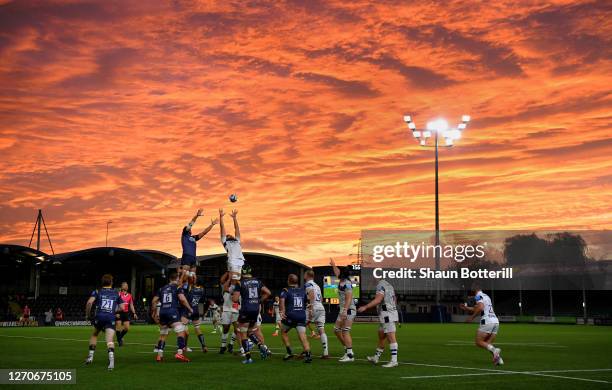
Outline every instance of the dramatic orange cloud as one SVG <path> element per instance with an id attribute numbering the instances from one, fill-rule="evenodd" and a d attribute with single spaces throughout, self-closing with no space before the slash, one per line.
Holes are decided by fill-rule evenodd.
<path id="1" fill-rule="evenodd" d="M 129 2 L 1 1 L 0 12 L 0 242 L 27 244 L 38 207 L 43 209 L 57 252 L 104 245 L 106 221 L 111 220 L 110 245 L 134 248 L 153 248 L 180 255 L 179 231 L 199 206 L 207 212 L 196 228 L 204 226 L 219 207 L 232 208 L 226 197 L 236 191 L 245 250 L 267 251 L 310 264 L 322 263 L 329 256 L 348 256 L 363 229 L 433 229 L 433 152 L 418 146 L 401 120 L 404 113 L 413 115 L 418 126 L 442 114 L 454 123 L 466 112 L 474 120 L 456 147 L 440 151 L 441 228 L 446 229 L 610 229 L 612 217 L 612 138 L 609 131 L 612 118 L 612 23 L 610 3 L 602 1 L 458 1 L 424 2 L 362 1 L 338 2 L 309 0 L 257 2 Z M 200 254 L 222 251 L 215 229 L 199 247 Z"/>

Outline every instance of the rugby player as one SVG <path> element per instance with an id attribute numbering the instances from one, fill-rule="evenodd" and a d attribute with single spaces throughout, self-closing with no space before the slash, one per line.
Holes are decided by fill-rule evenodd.
<path id="1" fill-rule="evenodd" d="M 180 314 L 181 312 L 181 321 L 185 326 L 185 343 L 187 353 L 192 351 L 188 346 L 189 333 L 188 328 L 190 322 L 194 328 L 195 332 L 200 343 L 202 352 L 206 353 L 208 350 L 206 346 L 203 333 L 200 327 L 201 323 L 199 309 L 200 302 L 204 296 L 203 279 L 204 278 L 198 277 L 195 282 L 190 287 L 186 297 L 193 311 L 192 314 L 188 312 L 185 307 L 181 307 Z"/>
<path id="2" fill-rule="evenodd" d="M 160 363 L 163 359 L 163 353 L 165 345 L 165 340 L 169 332 L 169 328 L 173 329 L 177 336 L 177 352 L 174 357 L 180 361 L 187 362 L 191 361 L 184 355 L 184 350 L 186 346 L 185 335 L 185 325 L 180 321 L 179 307 L 184 306 L 190 315 L 194 312 L 186 298 L 183 290 L 179 285 L 179 277 L 176 272 L 172 272 L 169 277 L 170 283 L 160 288 L 158 292 L 152 299 L 152 307 L 157 308 L 160 302 L 158 310 L 154 309 L 152 316 L 156 323 L 160 323 L 160 339 L 157 347 L 158 351 L 156 359 Z"/>
<path id="3" fill-rule="evenodd" d="M 352 283 L 350 279 L 350 272 L 348 267 L 344 267 L 340 268 L 336 265 L 334 260 L 330 258 L 330 265 L 332 266 L 334 274 L 339 278 L 338 290 L 340 311 L 337 318 L 334 331 L 337 337 L 345 349 L 345 354 L 338 360 L 341 362 L 354 362 L 354 357 L 352 346 L 352 338 L 350 333 L 353 321 L 356 314 L 356 308 L 353 300 Z"/>
<path id="4" fill-rule="evenodd" d="M 501 355 L 501 348 L 496 348 L 493 344 L 499 330 L 499 321 L 494 311 L 490 297 L 482 291 L 478 285 L 474 285 L 471 290 L 474 295 L 475 306 L 471 307 L 461 303 L 460 308 L 471 313 L 465 322 L 472 322 L 476 317 L 480 315 L 480 325 L 477 331 L 475 339 L 475 345 L 488 351 L 492 354 L 494 365 L 504 365 Z"/>
<path id="5" fill-rule="evenodd" d="M 94 328 L 89 341 L 89 352 L 85 362 L 86 365 L 92 364 L 96 347 L 98 334 L 104 330 L 107 347 L 109 364 L 107 370 L 114 370 L 114 343 L 116 314 L 119 308 L 120 302 L 119 294 L 113 287 L 113 277 L 109 274 L 102 275 L 102 288 L 93 291 L 90 296 L 86 304 L 85 318 L 89 321 L 92 307 L 95 305 L 96 312 L 92 324 Z"/>
<path id="6" fill-rule="evenodd" d="M 322 301 L 322 296 L 320 287 L 314 282 L 314 271 L 310 270 L 305 271 L 304 279 L 305 283 L 304 285 L 308 302 L 306 314 L 307 318 L 307 324 L 314 324 L 317 328 L 323 351 L 321 358 L 324 359 L 329 359 L 328 344 L 328 339 L 325 330 L 326 313 Z"/>
<path id="7" fill-rule="evenodd" d="M 288 286 L 282 290 L 280 297 L 280 313 L 282 320 L 282 331 L 281 336 L 287 352 L 283 360 L 288 360 L 294 357 L 291 347 L 289 338 L 288 331 L 295 327 L 298 333 L 298 337 L 302 345 L 303 349 L 304 363 L 312 363 L 310 347 L 306 334 L 305 321 L 306 323 L 306 291 L 298 286 L 299 281 L 298 276 L 292 273 L 288 277 Z"/>
<path id="8" fill-rule="evenodd" d="M 226 231 L 223 219 L 225 214 L 223 209 L 219 209 L 220 231 L 220 236 L 221 242 L 225 249 L 228 255 L 227 269 L 230 273 L 231 279 L 235 281 L 240 281 L 241 269 L 245 262 L 244 254 L 242 253 L 240 231 L 237 218 L 238 211 L 235 208 L 230 215 L 232 217 L 234 225 L 234 235 L 226 234 Z"/>
<path id="9" fill-rule="evenodd" d="M 242 345 L 245 351 L 245 359 L 241 362 L 244 364 L 249 364 L 253 363 L 250 351 L 249 339 L 259 347 L 261 358 L 265 359 L 272 355 L 270 350 L 264 343 L 263 336 L 257 324 L 260 313 L 261 304 L 266 301 L 271 294 L 270 290 L 259 280 L 251 275 L 251 271 L 250 266 L 246 265 L 242 267 L 242 278 L 237 290 L 233 292 L 232 301 L 241 303 L 238 320 Z"/>
<path id="10" fill-rule="evenodd" d="M 221 277 L 220 281 L 223 288 L 223 302 L 221 318 L 222 332 L 220 354 L 224 354 L 226 350 L 230 353 L 232 353 L 237 336 L 239 336 L 238 317 L 240 306 L 240 302 L 233 302 L 232 298 L 232 294 L 234 291 L 236 286 L 231 283 L 230 274 L 231 273 L 227 272 Z M 231 326 L 233 326 L 233 330 L 231 336 L 231 340 L 228 346 L 227 342 Z M 241 346 L 242 354 L 244 352 Z"/>
<path id="11" fill-rule="evenodd" d="M 275 317 L 275 332 L 271 335 L 275 337 L 278 336 L 278 331 L 280 330 L 281 326 L 281 321 L 282 319 L 280 315 L 280 300 L 279 296 L 275 296 L 273 306 L 273 313 Z"/>
<path id="12" fill-rule="evenodd" d="M 399 319 L 396 303 L 396 299 L 393 286 L 385 280 L 380 280 L 377 285 L 375 298 L 367 304 L 359 307 L 358 312 L 362 313 L 373 307 L 376 307 L 380 322 L 378 332 L 378 345 L 374 356 L 368 356 L 366 359 L 376 365 L 385 349 L 385 341 L 388 341 L 391 355 L 391 360 L 382 366 L 386 368 L 398 367 L 397 357 L 398 345 L 396 337 L 396 323 Z"/>
<path id="13" fill-rule="evenodd" d="M 203 209 L 198 209 L 196 214 L 187 225 L 183 227 L 181 238 L 182 251 L 181 264 L 182 271 L 180 284 L 182 285 L 187 282 L 188 279 L 195 279 L 196 265 L 196 242 L 206 235 L 218 222 L 218 219 L 211 219 L 211 224 L 201 232 L 195 235 L 192 235 L 192 228 L 198 218 L 203 215 Z"/>
<path id="14" fill-rule="evenodd" d="M 213 331 L 210 333 L 216 334 L 217 330 L 221 330 L 220 321 L 221 320 L 220 315 L 220 308 L 216 303 L 214 299 L 210 299 L 209 302 L 209 306 L 208 310 L 210 314 L 211 320 L 213 327 Z"/>
<path id="15" fill-rule="evenodd" d="M 128 283 L 124 281 L 121 285 L 119 293 L 120 303 L 124 304 L 120 306 L 119 311 L 117 315 L 117 324 L 122 329 L 116 332 L 116 333 L 118 343 L 119 347 L 123 345 L 123 339 L 128 332 L 130 327 L 130 312 L 135 320 L 139 319 L 138 318 L 135 309 L 132 295 L 128 291 Z"/>

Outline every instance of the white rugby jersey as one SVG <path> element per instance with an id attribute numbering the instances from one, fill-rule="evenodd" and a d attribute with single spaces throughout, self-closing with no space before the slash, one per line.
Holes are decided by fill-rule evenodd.
<path id="1" fill-rule="evenodd" d="M 279 314 L 279 304 L 280 306 L 279 302 L 274 301 L 276 302 L 273 303 L 273 307 L 274 313 L 277 317 Z"/>
<path id="2" fill-rule="evenodd" d="M 343 311 L 347 306 L 346 297 L 346 293 L 350 291 L 352 293 L 353 288 L 352 287 L 352 283 L 350 279 L 340 280 L 338 288 L 340 311 Z M 348 303 L 348 310 L 356 310 L 356 305 L 355 307 L 354 299 L 351 299 Z"/>
<path id="3" fill-rule="evenodd" d="M 379 315 L 384 312 L 395 312 L 397 311 L 395 299 L 395 294 L 393 286 L 385 280 L 380 280 L 376 287 L 376 294 L 383 294 L 383 299 L 380 304 L 377 305 L 377 312 Z"/>
<path id="4" fill-rule="evenodd" d="M 499 321 L 494 311 L 492 303 L 490 297 L 486 294 L 481 291 L 478 291 L 475 296 L 475 300 L 477 303 L 482 302 L 484 307 L 481 313 L 481 324 L 498 324 Z"/>
<path id="5" fill-rule="evenodd" d="M 245 259 L 241 248 L 240 239 L 236 238 L 235 240 L 228 240 L 224 236 L 221 241 L 228 255 L 228 262 L 233 265 L 242 267 L 244 265 Z"/>
<path id="6" fill-rule="evenodd" d="M 310 291 L 314 291 L 314 297 L 313 310 L 324 310 L 324 307 L 322 303 L 322 296 L 320 287 L 313 281 L 315 280 L 310 280 L 305 283 L 304 287 L 307 294 L 308 295 Z"/>

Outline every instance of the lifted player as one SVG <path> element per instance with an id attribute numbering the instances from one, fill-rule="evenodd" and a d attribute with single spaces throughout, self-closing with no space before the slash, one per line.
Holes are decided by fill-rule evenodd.
<path id="1" fill-rule="evenodd" d="M 178 286 L 179 278 L 177 272 L 172 272 L 169 277 L 170 283 L 162 287 L 152 299 L 152 307 L 157 308 L 158 301 L 161 305 L 159 307 L 159 313 L 155 308 L 152 315 L 156 323 L 160 323 L 160 339 L 157 347 L 158 351 L 156 359 L 160 363 L 163 359 L 163 353 L 165 345 L 165 340 L 169 332 L 170 326 L 177 335 L 177 352 L 174 357 L 180 361 L 186 362 L 190 361 L 183 353 L 186 346 L 185 337 L 185 326 L 180 320 L 179 308 L 181 305 L 186 308 L 189 314 L 193 314 L 193 310 L 187 300 L 181 287 Z"/>
<path id="2" fill-rule="evenodd" d="M 119 308 L 120 302 L 119 294 L 113 288 L 113 277 L 109 273 L 102 276 L 102 288 L 92 292 L 86 304 L 86 308 L 85 319 L 89 319 L 92 307 L 95 303 L 96 313 L 92 322 L 94 329 L 89 342 L 89 352 L 85 364 L 92 364 L 97 342 L 97 338 L 100 331 L 104 331 L 107 347 L 109 364 L 107 370 L 114 370 L 114 348 L 115 324 L 116 314 Z"/>
<path id="3" fill-rule="evenodd" d="M 208 350 L 206 346 L 204 336 L 200 327 L 201 323 L 199 309 L 200 302 L 204 296 L 203 279 L 199 276 L 194 284 L 190 285 L 189 290 L 186 295 L 187 300 L 194 312 L 190 313 L 183 306 L 181 309 L 181 321 L 185 326 L 185 343 L 187 353 L 192 351 L 188 346 L 189 333 L 188 328 L 189 322 L 193 326 L 201 347 L 202 352 L 206 353 Z"/>
<path id="4" fill-rule="evenodd" d="M 465 322 L 472 322 L 480 314 L 480 325 L 476 333 L 475 342 L 476 346 L 487 350 L 493 355 L 493 363 L 496 365 L 504 365 L 501 355 L 501 349 L 495 347 L 493 344 L 499 329 L 499 321 L 494 311 L 490 297 L 482 291 L 478 285 L 474 285 L 472 289 L 475 303 L 474 307 L 470 307 L 464 304 L 459 305 L 461 309 L 472 313 Z"/>
<path id="5" fill-rule="evenodd" d="M 122 329 L 116 332 L 118 344 L 120 346 L 124 345 L 123 344 L 123 339 L 128 332 L 130 327 L 130 312 L 135 320 L 139 319 L 138 318 L 135 309 L 132 295 L 128 291 L 128 287 L 129 287 L 127 282 L 122 282 L 121 287 L 119 292 L 120 302 L 124 305 L 120 305 L 119 311 L 117 317 L 118 319 L 117 324 Z"/>
<path id="6" fill-rule="evenodd" d="M 317 328 L 323 351 L 321 358 L 324 359 L 329 359 L 328 344 L 328 339 L 325 330 L 326 313 L 322 301 L 322 296 L 320 288 L 314 281 L 314 272 L 310 270 L 305 271 L 304 279 L 305 283 L 304 286 L 307 294 L 308 304 L 306 313 L 307 317 L 307 323 L 312 324 L 314 323 Z"/>
<path id="7" fill-rule="evenodd" d="M 242 252 L 240 237 L 240 231 L 237 218 L 238 211 L 235 208 L 230 215 L 232 217 L 234 225 L 234 235 L 226 234 L 226 231 L 223 219 L 225 214 L 223 209 L 219 209 L 220 233 L 221 242 L 225 249 L 228 255 L 227 269 L 230 273 L 232 280 L 238 281 L 240 278 L 242 268 L 245 262 L 244 256 Z"/>
<path id="8" fill-rule="evenodd" d="M 224 354 L 226 350 L 232 354 L 235 341 L 239 336 L 238 315 L 240 307 L 240 302 L 233 302 L 232 297 L 233 292 L 235 291 L 236 285 L 231 283 L 230 274 L 231 273 L 227 272 L 221 277 L 220 281 L 223 289 L 223 302 L 221 318 L 222 332 L 220 354 Z M 233 326 L 233 330 L 231 334 L 231 339 L 228 345 L 227 341 L 231 326 Z M 241 347 L 242 352 L 244 352 Z"/>
<path id="9" fill-rule="evenodd" d="M 270 290 L 264 286 L 262 282 L 252 276 L 250 267 L 245 265 L 242 269 L 242 278 L 239 285 L 239 289 L 233 292 L 232 298 L 234 302 L 241 302 L 241 306 L 238 319 L 240 330 L 241 342 L 245 352 L 245 360 L 241 363 L 246 364 L 253 363 L 250 352 L 249 339 L 259 347 L 262 359 L 268 358 L 271 354 L 270 350 L 259 337 L 261 337 L 257 323 L 261 305 L 271 294 Z"/>
<path id="10" fill-rule="evenodd" d="M 187 225 L 183 227 L 181 238 L 182 251 L 181 264 L 182 268 L 180 284 L 182 285 L 190 279 L 195 280 L 196 264 L 196 249 L 197 245 L 196 242 L 206 235 L 219 221 L 216 219 L 211 219 L 211 224 L 205 229 L 197 235 L 192 235 L 192 228 L 198 218 L 203 215 L 203 209 L 198 209 L 196 214 Z"/>
<path id="11" fill-rule="evenodd" d="M 388 341 L 391 355 L 391 360 L 382 367 L 389 368 L 398 366 L 397 358 L 398 344 L 396 338 L 396 322 L 399 321 L 399 318 L 396 306 L 396 299 L 394 289 L 391 284 L 384 280 L 380 280 L 377 285 L 375 298 L 367 304 L 359 308 L 357 312 L 362 313 L 371 308 L 376 307 L 380 322 L 378 332 L 378 345 L 374 356 L 368 356 L 367 360 L 375 364 L 377 364 L 385 348 L 385 341 Z"/>
<path id="12" fill-rule="evenodd" d="M 305 321 L 306 323 L 306 313 L 305 309 L 306 301 L 306 291 L 298 286 L 298 276 L 291 273 L 288 277 L 288 286 L 282 290 L 280 298 L 280 313 L 282 320 L 282 339 L 287 352 L 283 360 L 288 360 L 294 357 L 290 344 L 288 331 L 295 327 L 298 333 L 298 337 L 302 345 L 303 349 L 304 363 L 312 363 L 310 347 L 306 334 Z"/>
<path id="13" fill-rule="evenodd" d="M 351 327 L 356 314 L 356 308 L 353 300 L 352 283 L 350 279 L 350 272 L 347 266 L 340 268 L 335 264 L 334 260 L 330 258 L 330 265 L 332 266 L 334 274 L 339 278 L 338 290 L 340 311 L 335 324 L 335 333 L 340 342 L 342 343 L 345 349 L 345 354 L 339 360 L 339 362 L 354 362 L 354 357 L 352 346 Z"/>

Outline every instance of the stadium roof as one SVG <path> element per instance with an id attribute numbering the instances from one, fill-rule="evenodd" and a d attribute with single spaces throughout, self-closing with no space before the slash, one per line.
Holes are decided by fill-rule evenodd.
<path id="1" fill-rule="evenodd" d="M 259 252 L 242 252 L 247 257 L 259 257 L 268 258 L 272 260 L 277 260 L 290 263 L 300 267 L 309 268 L 310 267 L 297 261 L 284 257 L 272 254 Z M 218 258 L 227 259 L 227 253 L 223 252 L 223 253 L 207 255 L 197 256 L 197 259 L 200 264 L 207 261 L 217 260 Z"/>
<path id="2" fill-rule="evenodd" d="M 54 257 L 64 263 L 80 262 L 86 260 L 90 260 L 93 258 L 115 258 L 119 260 L 123 258 L 128 258 L 133 259 L 144 265 L 154 265 L 156 268 L 163 269 L 167 267 L 167 263 L 159 259 L 160 255 L 168 259 L 168 262 L 175 258 L 172 255 L 157 251 L 151 250 L 134 250 L 118 247 L 96 247 L 77 251 L 62 253 Z"/>
<path id="3" fill-rule="evenodd" d="M 25 246 L 20 245 L 8 244 L 0 244 L 0 258 L 30 258 L 33 260 L 42 261 L 50 256 L 44 252 Z"/>

